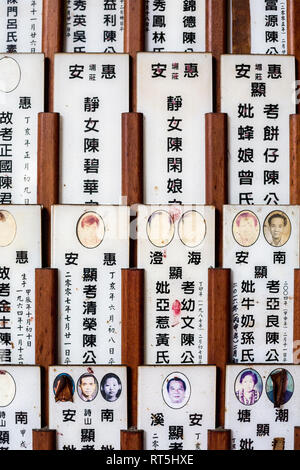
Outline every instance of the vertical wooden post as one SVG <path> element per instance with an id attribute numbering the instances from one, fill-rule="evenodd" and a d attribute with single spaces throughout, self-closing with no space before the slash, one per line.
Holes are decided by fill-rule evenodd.
<path id="1" fill-rule="evenodd" d="M 287 0 L 287 25 L 288 41 L 287 48 L 288 54 L 295 56 L 296 60 L 296 80 L 300 80 L 300 30 L 299 26 L 300 8 L 300 4 L 299 0 Z M 300 113 L 300 103 L 297 106 L 297 113 Z M 299 85 L 295 88 L 299 90 Z M 300 98 L 299 94 L 298 99 Z"/>
<path id="2" fill-rule="evenodd" d="M 250 0 L 232 0 L 232 54 L 251 54 L 251 28 L 250 5 Z"/>
<path id="3" fill-rule="evenodd" d="M 290 205 L 300 205 L 300 115 L 294 114 L 290 116 Z"/>
<path id="4" fill-rule="evenodd" d="M 48 450 L 56 450 L 56 431 L 54 430 L 33 430 L 32 432 L 33 444 L 33 450 L 37 450 L 41 451 Z"/>
<path id="5" fill-rule="evenodd" d="M 45 84 L 47 92 L 45 95 L 45 111 L 53 111 L 53 95 L 54 73 L 54 54 L 63 50 L 63 37 L 64 15 L 64 0 L 43 0 L 43 24 L 42 29 L 42 50 L 45 55 L 46 72 L 45 77 L 49 77 Z"/>
<path id="6" fill-rule="evenodd" d="M 144 271 L 137 269 L 123 269 L 122 272 L 122 364 L 126 365 L 128 369 L 128 427 L 137 426 L 137 410 L 138 406 L 137 389 L 138 366 L 143 365 L 144 349 L 144 320 L 143 316 L 144 312 Z"/>
<path id="7" fill-rule="evenodd" d="M 293 349 L 293 364 L 300 364 L 300 269 L 295 269 L 294 272 L 294 307 L 293 330 L 293 338 L 294 342 Z"/>
<path id="8" fill-rule="evenodd" d="M 121 451 L 125 450 L 129 451 L 136 450 L 143 450 L 143 431 L 132 429 L 128 429 L 130 430 L 121 430 Z"/>
<path id="9" fill-rule="evenodd" d="M 228 170 L 227 147 L 227 115 L 222 113 L 207 113 L 205 117 L 206 174 L 206 205 L 213 205 L 216 209 L 216 240 L 215 244 L 216 250 L 216 266 L 222 267 L 223 226 L 222 219 L 223 209 L 223 205 L 228 203 Z"/>
<path id="10" fill-rule="evenodd" d="M 208 450 L 230 450 L 231 448 L 231 431 L 229 430 L 221 430 L 215 429 L 217 430 L 208 430 Z"/>
<path id="11" fill-rule="evenodd" d="M 144 51 L 145 45 L 145 0 L 125 0 L 124 19 L 124 52 L 130 54 L 131 58 L 131 106 L 129 110 L 136 111 L 136 53 Z"/>
<path id="12" fill-rule="evenodd" d="M 217 365 L 217 392 L 216 397 L 217 401 L 216 414 L 216 421 L 217 427 L 220 426 L 224 427 L 225 419 L 225 392 L 226 364 L 229 363 L 230 355 L 230 331 L 231 321 L 230 294 L 231 288 L 230 269 L 209 269 L 208 272 L 208 364 Z"/>
<path id="13" fill-rule="evenodd" d="M 227 49 L 227 0 L 206 0 L 206 51 L 212 53 L 213 57 L 214 83 L 214 92 L 213 96 L 215 97 L 214 108 L 215 112 L 220 112 L 221 95 L 220 88 L 221 71 L 220 60 L 220 56 L 226 53 Z"/>
<path id="14" fill-rule="evenodd" d="M 42 216 L 43 249 L 42 256 L 43 263 L 42 266 L 49 267 L 51 262 L 51 205 L 59 203 L 59 114 L 55 113 L 39 113 L 38 118 L 38 171 L 37 200 L 38 204 L 43 205 Z"/>
<path id="15" fill-rule="evenodd" d="M 300 450 L 300 427 L 296 426 L 298 427 L 294 427 L 294 450 Z"/>
<path id="16" fill-rule="evenodd" d="M 42 396 L 41 394 L 42 427 L 47 426 L 49 422 L 48 384 L 48 367 L 57 363 L 57 309 L 58 273 L 56 269 L 36 269 L 35 273 L 35 360 L 37 365 L 41 366 L 41 386 Z"/>

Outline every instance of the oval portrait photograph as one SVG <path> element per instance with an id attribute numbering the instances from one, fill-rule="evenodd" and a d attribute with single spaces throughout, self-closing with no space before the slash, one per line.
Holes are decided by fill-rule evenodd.
<path id="1" fill-rule="evenodd" d="M 69 402 L 67 401 L 73 402 L 73 397 L 75 389 L 75 385 L 73 380 L 71 376 L 69 374 L 65 373 L 60 373 L 55 379 L 53 383 L 53 390 L 56 402 Z"/>
<path id="2" fill-rule="evenodd" d="M 153 245 L 157 247 L 163 247 L 168 245 L 172 240 L 174 236 L 175 229 L 173 220 L 170 214 L 166 211 L 162 210 L 159 210 L 152 213 L 148 220 L 146 229 L 148 238 Z"/>
<path id="3" fill-rule="evenodd" d="M 191 387 L 188 378 L 183 374 L 179 372 L 175 372 L 168 375 L 165 379 L 162 386 L 162 395 L 165 402 L 170 408 L 177 409 L 183 408 L 188 402 L 190 398 L 191 392 Z"/>
<path id="4" fill-rule="evenodd" d="M 262 380 L 258 372 L 252 369 L 243 369 L 237 377 L 235 381 L 235 394 L 240 403 L 247 406 L 254 405 L 259 399 L 262 393 L 263 387 Z"/>
<path id="5" fill-rule="evenodd" d="M 260 225 L 259 221 L 257 217 L 253 212 L 249 211 L 242 211 L 236 216 L 233 222 L 232 230 L 233 236 L 236 242 L 240 245 L 244 247 L 248 247 L 254 244 L 257 240 L 259 236 L 260 230 Z"/>
<path id="6" fill-rule="evenodd" d="M 96 212 L 87 212 L 80 217 L 77 223 L 76 231 L 78 239 L 83 246 L 90 249 L 95 248 L 101 243 L 104 237 L 105 229 L 104 223 L 101 217 Z"/>
<path id="7" fill-rule="evenodd" d="M 93 401 L 97 395 L 98 393 L 99 385 L 98 387 L 98 382 L 95 376 L 91 373 L 85 373 L 80 376 L 80 377 L 77 383 L 77 391 L 79 396 L 83 401 L 88 402 Z"/>
<path id="8" fill-rule="evenodd" d="M 291 398 L 294 392 L 294 381 L 292 376 L 289 371 L 283 368 L 278 368 L 271 372 L 267 379 L 266 384 L 266 393 L 270 401 L 278 408 L 283 405 L 287 403 Z"/>
<path id="9" fill-rule="evenodd" d="M 289 239 L 291 234 L 291 224 L 289 218 L 285 213 L 281 211 L 275 210 L 270 213 L 266 218 L 264 222 L 264 227 L 263 229 L 265 238 L 269 244 L 275 247 L 280 247 L 284 245 Z"/>
<path id="10" fill-rule="evenodd" d="M 10 245 L 13 241 L 16 235 L 16 229 L 17 229 L 15 220 L 11 213 L 7 211 L 3 210 L 4 211 L 0 211 L 0 247 L 4 247 Z"/>
<path id="11" fill-rule="evenodd" d="M 120 397 L 122 389 L 122 386 L 120 378 L 115 374 L 113 373 L 109 373 L 105 375 L 101 381 L 100 388 L 101 393 L 104 399 L 109 402 L 113 402 L 115 401 Z"/>
<path id="12" fill-rule="evenodd" d="M 184 213 L 181 218 L 178 225 L 178 229 L 179 237 L 183 244 L 187 246 L 192 248 L 198 246 L 204 240 L 206 233 L 206 224 L 204 218 L 198 211 L 192 210 Z"/>
<path id="13" fill-rule="evenodd" d="M 13 378 L 8 372 L 4 370 L 0 370 L 0 407 L 5 407 L 12 403 L 15 397 L 16 391 L 16 386 L 15 382 Z"/>

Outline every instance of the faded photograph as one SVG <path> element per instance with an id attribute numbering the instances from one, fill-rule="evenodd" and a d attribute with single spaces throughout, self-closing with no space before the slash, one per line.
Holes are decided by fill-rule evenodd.
<path id="1" fill-rule="evenodd" d="M 77 386 L 77 391 L 79 396 L 83 401 L 88 402 L 93 401 L 97 395 L 99 386 L 98 387 L 98 382 L 95 376 L 91 373 L 86 373 L 82 375 L 81 375 L 78 381 Z"/>
<path id="2" fill-rule="evenodd" d="M 288 370 L 282 368 L 278 368 L 271 372 L 267 380 L 266 385 L 266 392 L 269 399 L 274 405 L 275 408 L 278 408 L 286 403 L 290 400 L 293 395 L 294 389 L 294 381 L 292 376 Z"/>
<path id="3" fill-rule="evenodd" d="M 120 397 L 122 389 L 122 386 L 120 378 L 115 374 L 113 373 L 109 373 L 105 375 L 101 381 L 100 388 L 101 393 L 104 399 L 109 402 L 113 402 L 115 401 Z"/>
<path id="4" fill-rule="evenodd" d="M 191 392 L 190 384 L 188 379 L 183 373 L 175 372 L 166 377 L 163 383 L 162 388 L 162 392 L 163 398 L 166 404 L 171 408 L 175 409 L 179 409 L 185 406 L 189 400 Z"/>
<path id="5" fill-rule="evenodd" d="M 73 402 L 73 397 L 75 389 L 75 385 L 73 380 L 71 376 L 69 374 L 65 373 L 60 373 L 55 379 L 53 383 L 53 390 L 55 398 L 55 402 L 69 402 L 67 401 Z"/>
<path id="6" fill-rule="evenodd" d="M 262 393 L 263 386 L 261 377 L 255 370 L 251 369 L 244 369 L 237 377 L 235 383 L 235 394 L 240 403 L 247 406 L 254 405 L 259 399 Z"/>
<path id="7" fill-rule="evenodd" d="M 105 230 L 104 223 L 101 217 L 95 212 L 87 212 L 80 217 L 77 223 L 77 228 L 76 230 L 78 239 L 83 246 L 90 249 L 95 248 L 101 243 L 104 237 Z"/>
<path id="8" fill-rule="evenodd" d="M 266 218 L 264 222 L 264 235 L 266 239 L 269 244 L 275 247 L 281 247 L 287 242 L 290 237 L 291 231 L 291 225 L 290 221 L 288 217 L 284 212 L 280 211 L 272 211 Z"/>
<path id="9" fill-rule="evenodd" d="M 16 233 L 16 223 L 14 218 L 10 212 L 3 210 L 5 211 L 0 211 L 0 247 L 4 247 L 10 245 L 13 241 L 15 237 Z"/>
<path id="10" fill-rule="evenodd" d="M 184 245 L 192 248 L 197 246 L 204 240 L 206 233 L 206 224 L 204 218 L 198 211 L 192 210 L 184 213 L 181 218 L 178 225 L 178 231 L 180 239 Z"/>
<path id="11" fill-rule="evenodd" d="M 257 240 L 259 236 L 260 230 L 260 226 L 259 221 L 257 217 L 253 212 L 249 211 L 241 211 L 235 218 L 233 222 L 232 230 L 233 236 L 236 242 L 240 245 L 244 247 L 248 247 L 254 244 Z"/>
<path id="12" fill-rule="evenodd" d="M 146 229 L 148 238 L 153 245 L 157 247 L 163 247 L 168 245 L 174 237 L 174 233 L 175 229 L 173 220 L 170 214 L 167 211 L 159 210 L 151 214 L 148 220 Z"/>
<path id="13" fill-rule="evenodd" d="M 5 407 L 12 403 L 15 397 L 16 391 L 16 386 L 15 382 L 13 378 L 8 372 L 4 370 L 0 370 L 0 407 Z"/>

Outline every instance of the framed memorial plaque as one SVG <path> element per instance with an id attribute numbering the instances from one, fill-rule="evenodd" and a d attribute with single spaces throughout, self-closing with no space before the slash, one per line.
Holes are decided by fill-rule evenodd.
<path id="1" fill-rule="evenodd" d="M 14 54 L 8 55 L 0 54 L 0 204 L 37 204 L 37 157 L 38 113 L 43 112 L 44 106 L 44 54 Z"/>
<path id="2" fill-rule="evenodd" d="M 40 368 L 36 366 L 3 366 L 0 370 L 0 450 L 32 450 L 32 430 L 37 429 L 41 427 L 41 397 Z"/>
<path id="3" fill-rule="evenodd" d="M 146 46 L 146 51 L 160 52 L 162 51 L 195 52 L 205 52 L 206 48 L 206 0 L 146 0 L 145 4 L 146 12 L 146 34 L 145 38 Z"/>
<path id="4" fill-rule="evenodd" d="M 207 450 L 207 430 L 215 427 L 216 374 L 216 366 L 140 366 L 138 370 L 138 428 L 144 430 L 144 450 Z"/>
<path id="5" fill-rule="evenodd" d="M 290 56 L 236 55 L 225 55 L 221 57 L 222 76 L 221 83 L 222 95 L 222 112 L 227 113 L 229 117 L 228 137 L 229 165 L 229 203 L 234 204 L 289 204 L 290 200 L 289 193 L 290 184 L 289 173 L 289 119 L 289 115 L 295 113 L 295 95 L 293 91 L 295 78 L 295 58 Z"/>
<path id="6" fill-rule="evenodd" d="M 126 367 L 111 366 L 107 367 L 101 366 L 86 367 L 80 366 L 54 366 L 49 368 L 49 427 L 57 430 L 57 450 L 120 450 L 120 429 L 127 429 L 127 372 Z"/>
<path id="7" fill-rule="evenodd" d="M 35 269 L 41 267 L 41 206 L 5 206 L 1 205 L 0 210 L 0 364 L 35 364 Z"/>
<path id="8" fill-rule="evenodd" d="M 84 204 L 98 203 L 103 204 L 120 204 L 121 197 L 121 113 L 129 111 L 129 56 L 124 54 L 55 54 L 54 105 L 55 111 L 60 113 L 60 203 L 69 204 L 73 203 Z"/>
<path id="9" fill-rule="evenodd" d="M 205 113 L 212 112 L 212 54 L 190 53 L 137 53 L 137 111 L 144 114 L 144 203 L 149 204 L 168 204 L 172 203 L 197 204 L 205 204 Z"/>
<path id="10" fill-rule="evenodd" d="M 255 54 L 268 54 L 272 55 L 281 54 L 287 54 L 287 43 L 288 27 L 287 8 L 288 0 L 231 0 L 232 6 L 232 20 L 233 24 L 232 47 L 233 52 L 241 52 Z"/>
<path id="11" fill-rule="evenodd" d="M 232 272 L 232 361 L 242 363 L 286 363 L 293 362 L 293 310 L 294 288 L 294 268 L 299 267 L 299 206 L 224 206 L 223 216 L 224 238 L 223 264 L 225 268 L 230 268 Z"/>
<path id="12" fill-rule="evenodd" d="M 207 363 L 207 325 L 208 303 L 208 268 L 214 266 L 215 208 L 208 206 L 138 206 L 138 267 L 145 269 L 145 364 L 194 364 Z"/>
<path id="13" fill-rule="evenodd" d="M 124 0 L 90 0 L 86 1 L 74 0 L 64 0 L 65 4 L 65 43 L 64 50 L 67 52 L 81 53 L 88 52 L 99 52 L 104 53 L 123 52 L 124 48 Z"/>
<path id="14" fill-rule="evenodd" d="M 226 395 L 225 428 L 231 429 L 232 441 L 232 449 L 237 450 L 294 450 L 294 427 L 299 426 L 300 418 L 299 402 L 300 370 L 299 366 L 283 364 L 247 365 L 228 365 L 226 371 Z"/>
<path id="15" fill-rule="evenodd" d="M 43 0 L 3 0 L 0 4 L 0 51 L 10 53 L 40 53 L 42 50 L 42 20 Z"/>
<path id="16" fill-rule="evenodd" d="M 121 268 L 128 268 L 129 260 L 129 208 L 124 206 L 61 206 L 52 206 L 52 267 L 58 269 L 59 275 L 59 362 L 65 364 L 121 364 Z"/>

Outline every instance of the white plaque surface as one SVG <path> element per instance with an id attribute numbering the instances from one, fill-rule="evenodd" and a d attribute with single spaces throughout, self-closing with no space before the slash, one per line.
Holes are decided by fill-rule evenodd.
<path id="1" fill-rule="evenodd" d="M 222 74 L 221 83 L 221 104 L 222 112 L 227 113 L 229 117 L 228 135 L 229 139 L 229 203 L 234 204 L 289 204 L 289 157 L 289 115 L 295 113 L 295 95 L 293 91 L 295 78 L 295 58 L 290 56 L 239 55 L 224 55 L 221 59 Z"/>
<path id="2" fill-rule="evenodd" d="M 2 0 L 0 3 L 0 52 L 16 53 L 32 53 L 41 52 L 42 48 L 42 18 L 43 0 Z"/>
<path id="3" fill-rule="evenodd" d="M 121 200 L 121 113 L 129 111 L 129 56 L 124 54 L 56 54 L 55 59 L 54 110 L 60 113 L 60 202 L 64 204 L 76 203 L 81 204 L 97 203 L 104 204 L 119 204 Z"/>
<path id="4" fill-rule="evenodd" d="M 195 52 L 204 52 L 206 49 L 206 16 L 205 0 L 146 0 L 145 4 L 146 12 L 146 34 L 145 38 L 146 46 L 146 51 L 160 52 L 162 51 Z"/>
<path id="5" fill-rule="evenodd" d="M 40 396 L 41 392 L 40 375 L 40 368 L 36 366 L 6 366 L 0 369 L 0 450 L 32 450 L 32 430 L 41 428 L 41 409 Z"/>
<path id="6" fill-rule="evenodd" d="M 16 54 L 6 55 L 0 54 L 0 204 L 35 204 L 37 200 L 37 131 L 38 113 L 43 112 L 44 106 L 44 54 Z"/>
<path id="7" fill-rule="evenodd" d="M 194 364 L 207 363 L 207 330 L 208 298 L 208 268 L 214 266 L 215 218 L 215 211 L 213 207 L 207 206 L 138 206 L 138 267 L 145 269 L 145 364 Z"/>
<path id="8" fill-rule="evenodd" d="M 212 112 L 212 54 L 190 53 L 138 53 L 137 60 L 137 111 L 144 114 L 144 200 L 146 204 L 178 203 L 193 204 L 205 204 L 205 113 Z"/>
<path id="9" fill-rule="evenodd" d="M 300 417 L 299 401 L 300 379 L 300 365 L 284 365 L 280 364 L 260 365 L 227 366 L 226 375 L 226 393 L 225 428 L 231 430 L 232 438 L 232 449 L 237 450 L 294 450 L 294 427 L 299 425 Z"/>
<path id="10" fill-rule="evenodd" d="M 270 363 L 293 362 L 293 311 L 294 289 L 294 268 L 299 267 L 299 206 L 224 206 L 223 217 L 224 236 L 223 251 L 223 267 L 232 269 L 232 361 L 242 363 Z"/>
<path id="11" fill-rule="evenodd" d="M 127 268 L 129 261 L 129 208 L 124 206 L 117 207 L 111 206 L 62 206 L 53 206 L 52 218 L 53 222 L 52 231 L 52 267 L 59 269 L 59 362 L 66 364 L 121 364 L 121 268 Z"/>
<path id="12" fill-rule="evenodd" d="M 49 368 L 49 424 L 51 429 L 57 429 L 57 450 L 120 450 L 120 429 L 127 429 L 127 374 L 126 367 L 111 367 L 98 366 L 85 368 L 81 366 L 68 367 L 64 366 L 54 366 Z"/>
<path id="13" fill-rule="evenodd" d="M 41 268 L 41 206 L 0 206 L 0 364 L 35 364 L 35 268 Z"/>
<path id="14" fill-rule="evenodd" d="M 207 450 L 207 430 L 215 428 L 216 373 L 216 368 L 212 366 L 143 366 L 138 368 L 138 428 L 144 430 L 144 450 Z"/>
<path id="15" fill-rule="evenodd" d="M 251 35 L 251 54 L 287 54 L 287 0 L 250 0 Z"/>
<path id="16" fill-rule="evenodd" d="M 124 0 L 90 0 L 86 1 L 74 0 L 64 0 L 66 13 L 65 18 L 65 42 L 64 51 L 69 52 L 81 53 L 88 52 L 100 52 L 104 53 L 119 52 L 123 52 L 124 48 Z"/>

